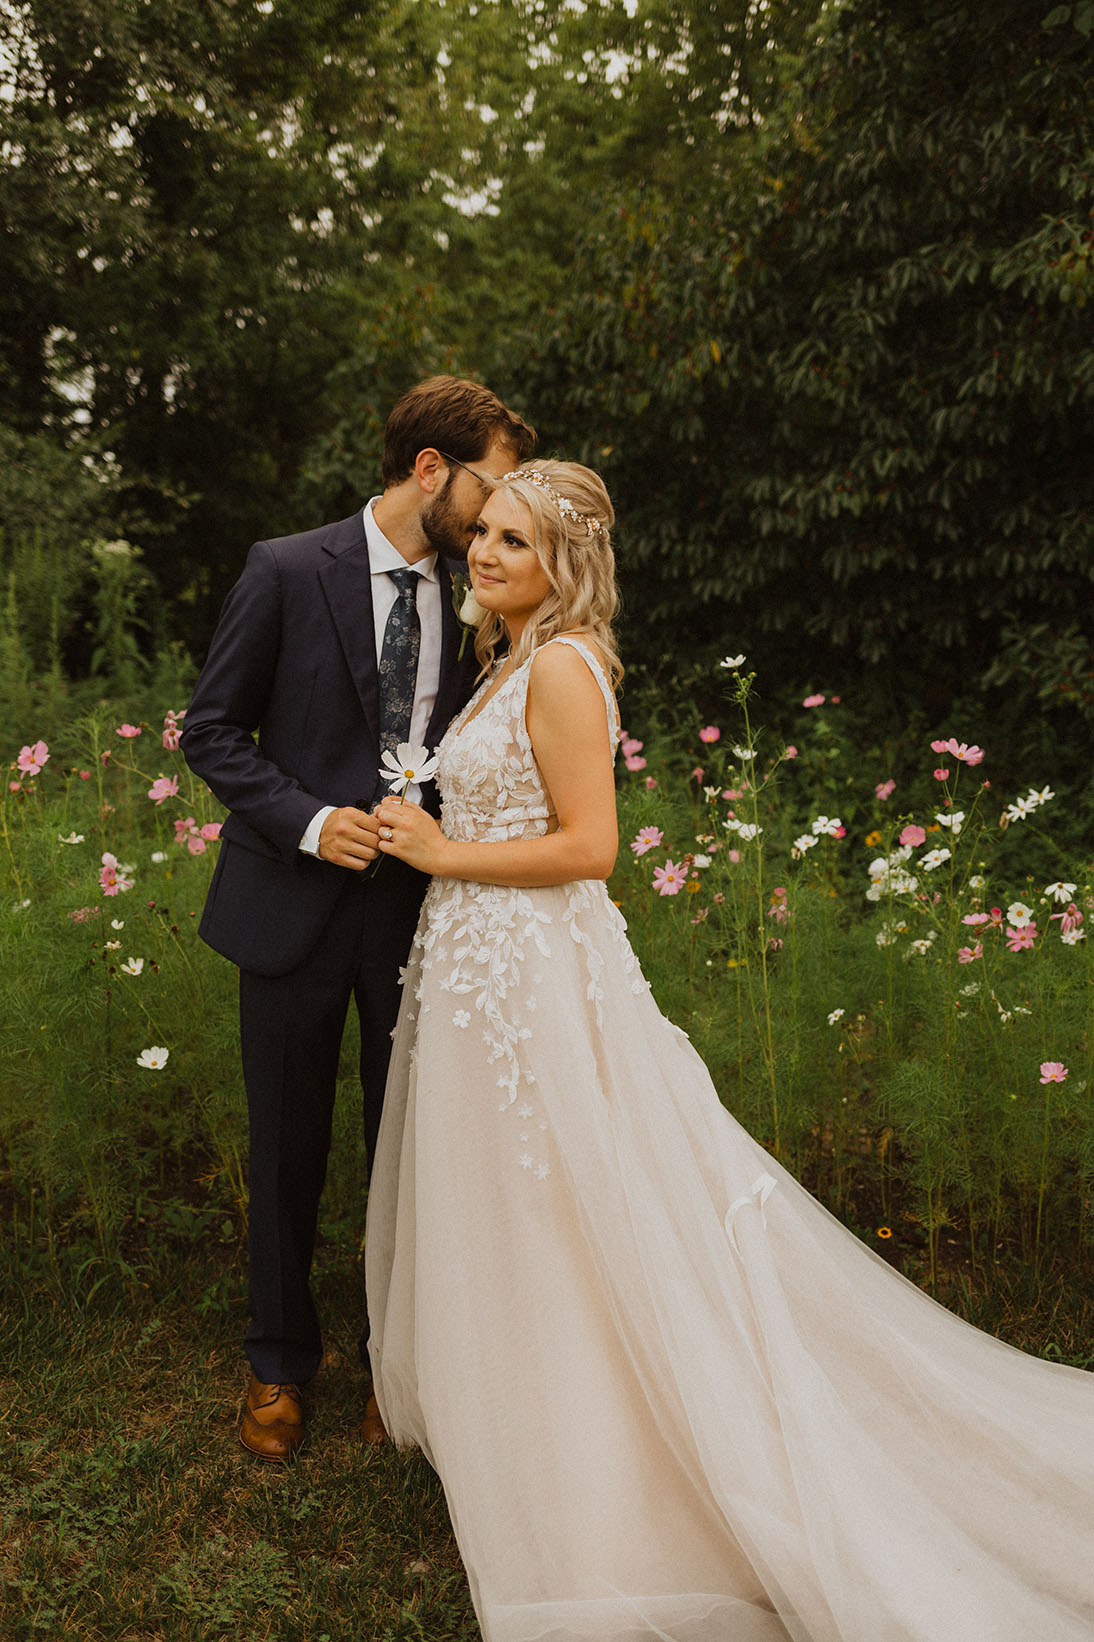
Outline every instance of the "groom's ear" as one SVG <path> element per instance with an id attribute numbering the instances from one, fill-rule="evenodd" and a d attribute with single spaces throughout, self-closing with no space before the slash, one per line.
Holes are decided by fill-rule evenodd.
<path id="1" fill-rule="evenodd" d="M 427 447 L 419 452 L 415 460 L 414 469 L 414 476 L 421 490 L 428 495 L 434 495 L 443 487 L 447 476 L 447 467 L 439 451 L 431 447 Z"/>

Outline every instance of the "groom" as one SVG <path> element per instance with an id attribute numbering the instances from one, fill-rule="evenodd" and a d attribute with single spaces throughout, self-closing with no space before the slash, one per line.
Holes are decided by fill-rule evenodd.
<path id="1" fill-rule="evenodd" d="M 396 858 L 378 859 L 373 806 L 386 791 L 379 774 L 382 751 L 405 741 L 433 747 L 470 694 L 476 665 L 470 646 L 463 657 L 447 558 L 463 560 L 487 488 L 480 476 L 499 477 L 532 454 L 535 432 L 488 390 L 464 379 L 437 376 L 414 387 L 395 404 L 385 428 L 381 494 L 350 518 L 309 532 L 256 543 L 227 601 L 188 709 L 181 743 L 189 765 L 230 811 L 200 930 L 204 940 L 239 966 L 241 1047 L 250 1123 L 249 1327 L 244 1344 L 252 1369 L 240 1435 L 244 1447 L 265 1460 L 288 1459 L 304 1437 L 301 1385 L 315 1374 L 321 1355 L 321 1331 L 309 1285 L 318 1207 L 326 1170 L 340 1045 L 351 995 L 359 1012 L 366 1157 L 371 1167 L 399 996 L 398 975 L 408 955 L 426 880 Z M 381 1441 L 384 1431 L 371 1396 L 362 1434 Z M 420 801 L 436 811 L 434 787 Z"/>

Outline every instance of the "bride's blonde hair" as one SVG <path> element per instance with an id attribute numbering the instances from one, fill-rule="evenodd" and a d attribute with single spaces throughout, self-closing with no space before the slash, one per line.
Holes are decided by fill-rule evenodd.
<path id="1" fill-rule="evenodd" d="M 533 547 L 550 583 L 550 590 L 525 627 L 512 653 L 518 666 L 536 648 L 561 633 L 588 633 L 609 670 L 613 689 L 623 675 L 611 624 L 619 606 L 610 530 L 615 514 L 604 484 L 596 473 L 578 463 L 552 460 L 528 462 L 496 482 L 495 488 L 504 488 L 529 507 L 534 527 Z M 499 615 L 488 610 L 476 629 L 475 652 L 484 672 L 489 671 L 506 629 Z"/>

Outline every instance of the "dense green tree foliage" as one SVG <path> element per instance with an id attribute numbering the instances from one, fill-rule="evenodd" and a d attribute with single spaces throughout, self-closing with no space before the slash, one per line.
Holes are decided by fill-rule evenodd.
<path id="1" fill-rule="evenodd" d="M 110 478 L 111 529 L 141 545 L 185 639 L 198 651 L 249 538 L 352 506 L 376 484 L 382 421 L 395 394 L 426 371 L 481 374 L 541 426 L 545 447 L 604 467 L 617 498 L 631 656 L 727 647 L 806 682 L 855 672 L 952 689 L 987 680 L 1091 713 L 1092 165 L 1092 8 L 1015 0 L 587 0 L 453 0 L 428 8 L 400 0 L 0 0 L 0 280 L 0 423 L 25 453 L 40 439 L 77 450 Z"/>
<path id="2" fill-rule="evenodd" d="M 569 297 L 539 330 L 522 379 L 554 442 L 608 468 L 626 525 L 624 569 L 638 651 L 672 648 L 665 629 L 822 677 L 849 668 L 909 679 L 913 697 L 926 677 L 948 692 L 973 679 L 1013 680 L 1093 713 L 1094 336 L 1088 299 L 1094 292 L 1094 125 L 1090 44 L 1074 28 L 1042 29 L 1040 8 L 1014 3 L 863 3 L 846 6 L 808 56 L 751 169 L 684 179 L 675 202 L 632 200 L 587 239 Z"/>
<path id="3" fill-rule="evenodd" d="M 388 0 L 217 0 L 3 0 L 7 97 L 0 102 L 1 281 L 11 296 L 0 316 L 0 418 L 24 433 L 48 427 L 63 439 L 84 429 L 112 452 L 123 480 L 120 515 L 129 534 L 141 539 L 167 595 L 195 598 L 222 555 L 234 562 L 252 533 L 290 523 L 287 500 L 301 451 L 323 414 L 323 381 L 344 352 L 364 302 L 376 310 L 425 251 L 436 256 L 438 230 L 456 211 L 443 200 L 445 168 L 480 122 L 440 67 L 436 8 Z"/>

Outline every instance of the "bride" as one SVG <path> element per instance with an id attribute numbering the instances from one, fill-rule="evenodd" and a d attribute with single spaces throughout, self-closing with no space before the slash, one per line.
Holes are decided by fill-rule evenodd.
<path id="1" fill-rule="evenodd" d="M 483 1635 L 490 1642 L 1085 1642 L 1094 1639 L 1094 1377 L 1029 1357 L 974 1329 L 929 1299 L 836 1222 L 728 1115 L 687 1037 L 659 1014 L 604 884 L 618 848 L 612 762 L 618 736 L 611 505 L 598 476 L 576 464 L 543 461 L 508 474 L 485 502 L 468 558 L 474 591 L 486 614 L 476 639 L 486 678 L 439 748 L 443 820 L 390 797 L 380 806 L 381 849 L 432 875 L 407 971 L 368 1206 L 366 1269 L 376 1395 L 393 1440 L 420 1446 L 441 1476 Z"/>

